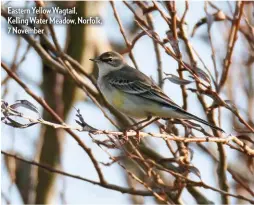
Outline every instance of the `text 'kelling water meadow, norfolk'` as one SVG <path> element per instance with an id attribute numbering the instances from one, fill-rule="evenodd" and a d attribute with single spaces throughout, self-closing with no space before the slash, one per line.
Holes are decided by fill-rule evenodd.
<path id="1" fill-rule="evenodd" d="M 21 8 L 7 7 L 7 11 L 9 15 L 7 19 L 7 23 L 12 27 L 8 27 L 8 33 L 19 34 L 30 34 L 34 33 L 39 34 L 43 34 L 44 32 L 43 28 L 38 28 L 38 25 L 54 24 L 57 25 L 80 24 L 102 25 L 101 18 L 97 16 L 95 17 L 85 17 L 79 16 L 75 19 L 73 15 L 77 15 L 76 7 L 63 9 L 57 6 L 53 7 L 47 8 L 37 7 L 25 8 Z M 19 29 L 19 25 L 27 26 L 28 28 Z M 40 15 L 46 15 L 48 18 L 43 17 Z M 37 30 L 40 29 L 40 32 Z"/>

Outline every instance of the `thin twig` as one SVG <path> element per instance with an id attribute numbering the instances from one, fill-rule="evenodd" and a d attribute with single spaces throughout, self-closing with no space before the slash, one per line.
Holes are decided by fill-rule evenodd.
<path id="1" fill-rule="evenodd" d="M 49 166 L 48 165 L 39 163 L 35 161 L 29 160 L 24 159 L 15 155 L 8 153 L 4 151 L 1 151 L 1 154 L 5 155 L 9 157 L 12 157 L 16 159 L 32 165 L 37 166 L 47 171 L 52 172 L 65 176 L 88 182 L 92 184 L 96 185 L 109 189 L 121 192 L 122 193 L 126 193 L 135 195 L 148 196 L 152 196 L 152 194 L 150 191 L 136 190 L 132 188 L 126 188 L 118 186 L 113 184 L 98 182 L 92 180 L 76 175 L 71 174 L 54 168 Z"/>
<path id="2" fill-rule="evenodd" d="M 129 54 L 130 58 L 132 61 L 136 69 L 138 69 L 138 66 L 136 62 L 133 54 L 132 49 L 130 49 L 131 45 L 131 44 L 128 40 L 124 31 L 124 29 L 119 16 L 117 11 L 115 7 L 115 5 L 113 1 L 110 1 L 110 3 L 112 7 L 114 14 L 115 17 L 118 23 L 120 30 L 121 33 L 125 41 L 127 47 L 129 51 Z"/>
<path id="3" fill-rule="evenodd" d="M 232 21 L 232 25 L 231 29 L 229 33 L 230 34 L 229 37 L 227 53 L 225 58 L 223 67 L 224 67 L 220 82 L 219 87 L 219 92 L 221 90 L 226 81 L 231 63 L 231 60 L 233 52 L 234 47 L 237 40 L 237 35 L 240 25 L 241 18 L 243 13 L 244 6 L 244 2 L 242 1 L 238 1 L 240 2 L 236 2 L 236 7 L 234 17 L 234 19 L 236 20 Z"/>
<path id="4" fill-rule="evenodd" d="M 40 97 L 39 97 L 32 92 L 16 75 L 15 73 L 11 72 L 7 66 L 2 62 L 1 65 L 8 74 L 9 75 L 31 96 L 40 104 L 42 105 L 44 109 L 50 113 L 55 120 L 63 125 L 67 125 L 64 122 L 50 106 Z M 97 172 L 101 182 L 103 182 L 105 181 L 102 173 L 97 161 L 93 155 L 91 149 L 86 146 L 83 142 L 72 130 L 68 129 L 65 130 L 75 139 L 75 140 L 83 149 L 88 155 L 90 158 Z"/>

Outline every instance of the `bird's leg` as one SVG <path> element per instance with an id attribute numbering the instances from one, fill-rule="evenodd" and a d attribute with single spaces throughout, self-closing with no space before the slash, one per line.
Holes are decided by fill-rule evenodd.
<path id="1" fill-rule="evenodd" d="M 125 131 L 125 132 L 129 130 L 138 125 L 148 121 L 152 118 L 152 116 L 148 116 L 147 118 L 136 123 L 135 123 L 127 128 Z"/>
<path id="2" fill-rule="evenodd" d="M 123 133 L 123 139 L 127 141 L 128 141 L 128 135 L 127 131 L 129 130 L 124 130 Z"/>
<path id="3" fill-rule="evenodd" d="M 148 121 L 152 118 L 152 116 L 148 116 L 147 118 L 138 122 L 133 124 L 134 125 L 129 126 L 128 128 L 123 131 L 123 135 L 124 135 L 127 141 L 128 141 L 128 138 L 127 131 L 138 125 Z M 137 134 L 139 137 L 139 131 L 138 129 Z"/>
<path id="4" fill-rule="evenodd" d="M 148 122 L 144 125 L 138 128 L 137 127 L 136 133 L 137 131 L 137 135 L 136 135 L 138 139 L 138 141 L 139 143 L 141 139 L 140 136 L 140 130 L 141 130 L 150 124 L 160 119 L 161 118 L 156 117 L 158 118 L 155 118 L 152 120 Z"/>
<path id="5" fill-rule="evenodd" d="M 150 124 L 160 119 L 161 118 L 156 117 L 158 118 L 155 118 L 144 125 L 138 128 L 137 130 L 140 131 L 141 130 Z"/>

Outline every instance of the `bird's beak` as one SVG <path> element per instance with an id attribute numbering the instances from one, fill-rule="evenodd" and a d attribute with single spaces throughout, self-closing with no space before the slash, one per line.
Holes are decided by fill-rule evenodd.
<path id="1" fill-rule="evenodd" d="M 88 59 L 90 60 L 96 63 L 96 62 L 100 61 L 99 57 L 97 57 L 93 59 Z"/>

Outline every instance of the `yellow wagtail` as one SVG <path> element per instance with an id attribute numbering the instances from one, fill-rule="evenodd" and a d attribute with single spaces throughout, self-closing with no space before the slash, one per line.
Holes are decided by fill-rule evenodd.
<path id="1" fill-rule="evenodd" d="M 225 132 L 220 128 L 211 124 L 204 120 L 184 110 L 170 99 L 151 79 L 141 72 L 131 67 L 126 63 L 121 55 L 115 52 L 110 51 L 102 54 L 100 56 L 90 60 L 94 61 L 98 65 L 99 71 L 98 84 L 99 88 L 107 101 L 113 106 L 120 111 L 131 117 L 152 119 L 152 117 L 186 119 L 195 120 L 209 126 L 214 129 Z"/>

